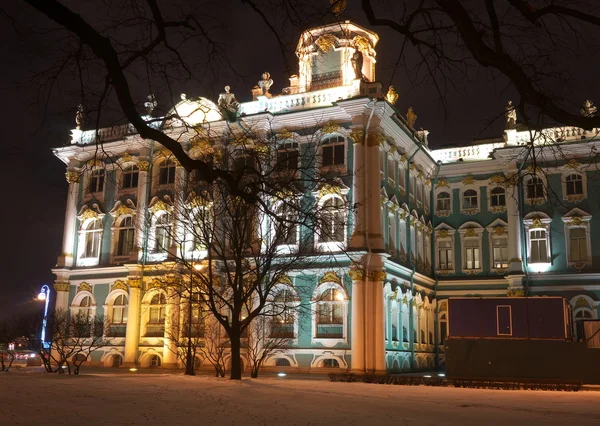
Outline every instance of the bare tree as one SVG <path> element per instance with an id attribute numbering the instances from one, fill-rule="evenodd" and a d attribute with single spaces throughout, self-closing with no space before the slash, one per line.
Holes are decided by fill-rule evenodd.
<path id="1" fill-rule="evenodd" d="M 106 337 L 110 330 L 103 316 L 92 316 L 87 313 L 80 312 L 73 315 L 68 312 L 59 310 L 49 317 L 50 328 L 49 333 L 50 339 L 48 348 L 41 347 L 40 354 L 47 371 L 65 374 L 64 367 L 66 367 L 68 374 L 78 374 L 82 363 L 89 359 L 92 353 L 105 346 L 111 344 L 110 339 Z"/>
<path id="2" fill-rule="evenodd" d="M 5 321 L 0 322 L 0 363 L 1 371 L 9 371 L 15 358 L 14 344 L 15 340 L 18 336 L 14 326 L 14 321 L 5 320 Z"/>
<path id="3" fill-rule="evenodd" d="M 225 377 L 226 371 L 226 357 L 230 342 L 220 323 L 214 320 L 208 320 L 205 328 L 204 343 L 201 353 L 203 359 L 211 364 L 215 370 L 215 377 Z"/>
<path id="4" fill-rule="evenodd" d="M 251 373 L 251 378 L 257 378 L 260 370 L 266 360 L 277 353 L 282 352 L 292 347 L 294 340 L 294 326 L 293 319 L 289 320 L 294 314 L 288 307 L 277 315 L 273 316 L 267 316 L 263 315 L 256 319 L 251 325 L 249 329 L 245 344 L 245 352 L 250 364 Z"/>

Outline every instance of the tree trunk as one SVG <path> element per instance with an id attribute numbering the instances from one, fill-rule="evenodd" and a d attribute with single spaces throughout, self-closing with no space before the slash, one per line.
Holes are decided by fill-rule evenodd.
<path id="1" fill-rule="evenodd" d="M 232 330 L 232 332 L 229 337 L 230 337 L 231 349 L 231 364 L 230 379 L 235 380 L 241 380 L 242 373 L 241 366 L 241 339 L 239 330 Z"/>
<path id="2" fill-rule="evenodd" d="M 195 360 L 192 351 L 192 301 L 190 295 L 190 300 L 188 301 L 188 305 L 187 314 L 188 312 L 187 321 L 187 343 L 186 366 L 185 375 L 195 375 Z"/>

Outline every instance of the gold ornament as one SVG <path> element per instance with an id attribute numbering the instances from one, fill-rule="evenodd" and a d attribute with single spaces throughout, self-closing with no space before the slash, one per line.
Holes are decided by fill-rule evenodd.
<path id="1" fill-rule="evenodd" d="M 364 132 L 363 130 L 353 129 L 350 134 L 350 138 L 354 140 L 355 143 L 359 143 L 360 144 L 364 142 Z"/>
<path id="2" fill-rule="evenodd" d="M 395 105 L 399 96 L 392 85 L 390 85 L 388 89 L 387 93 L 385 96 L 386 100 L 392 105 Z"/>
<path id="3" fill-rule="evenodd" d="M 285 128 L 283 128 L 279 134 L 279 138 L 282 140 L 286 140 L 293 139 L 293 135 L 290 131 Z"/>
<path id="4" fill-rule="evenodd" d="M 137 164 L 139 171 L 142 171 L 147 172 L 149 169 L 149 165 L 151 164 L 147 161 L 139 161 Z"/>
<path id="5" fill-rule="evenodd" d="M 56 292 L 68 292 L 70 288 L 70 284 L 69 281 L 55 281 L 54 285 L 53 286 Z"/>
<path id="6" fill-rule="evenodd" d="M 77 293 L 78 292 L 87 291 L 91 293 L 92 292 L 92 288 L 88 283 L 84 282 L 82 282 L 78 287 Z"/>
<path id="7" fill-rule="evenodd" d="M 118 280 L 114 282 L 114 283 L 111 287 L 111 291 L 118 290 L 122 290 L 126 291 L 128 290 L 126 285 L 122 280 Z"/>
<path id="8" fill-rule="evenodd" d="M 329 134 L 337 132 L 341 127 L 340 125 L 334 122 L 330 121 L 329 121 L 321 129 L 324 134 Z"/>
<path id="9" fill-rule="evenodd" d="M 474 176 L 468 175 L 462 182 L 463 185 L 472 185 L 476 183 L 476 180 L 472 177 Z"/>
<path id="10" fill-rule="evenodd" d="M 142 279 L 139 277 L 129 277 L 127 280 L 130 288 L 140 288 L 142 283 Z"/>
<path id="11" fill-rule="evenodd" d="M 335 46 L 336 41 L 336 37 L 331 34 L 324 34 L 317 39 L 315 43 L 322 52 L 326 53 L 333 49 Z"/>
<path id="12" fill-rule="evenodd" d="M 323 196 L 331 194 L 336 195 L 341 197 L 342 196 L 341 189 L 337 186 L 329 184 L 326 184 L 322 186 L 323 187 L 319 190 L 318 197 L 318 198 L 322 198 Z"/>
<path id="13" fill-rule="evenodd" d="M 66 179 L 68 183 L 77 183 L 79 182 L 81 177 L 81 173 L 74 171 L 67 171 L 65 174 Z"/>
<path id="14" fill-rule="evenodd" d="M 328 272 L 321 278 L 320 283 L 333 282 L 341 285 L 342 283 L 341 279 L 340 278 L 335 272 L 331 271 L 329 272 Z"/>

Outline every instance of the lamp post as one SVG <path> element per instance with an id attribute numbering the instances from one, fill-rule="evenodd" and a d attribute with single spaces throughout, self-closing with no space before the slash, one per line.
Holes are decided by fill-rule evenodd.
<path id="1" fill-rule="evenodd" d="M 43 285 L 40 292 L 38 296 L 38 300 L 45 301 L 44 313 L 42 326 L 41 337 L 41 341 L 44 348 L 47 348 L 46 339 L 45 341 L 46 334 L 47 318 L 48 310 L 50 295 L 50 289 L 48 285 Z"/>

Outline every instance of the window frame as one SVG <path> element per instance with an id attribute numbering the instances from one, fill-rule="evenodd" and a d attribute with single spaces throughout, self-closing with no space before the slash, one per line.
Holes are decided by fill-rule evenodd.
<path id="1" fill-rule="evenodd" d="M 348 330 L 349 324 L 348 320 L 349 306 L 349 298 L 346 290 L 341 283 L 333 282 L 323 282 L 316 287 L 313 293 L 312 301 L 316 304 L 316 308 L 312 311 L 312 325 L 311 340 L 313 344 L 320 343 L 326 347 L 332 347 L 340 343 L 348 343 Z M 331 323 L 342 326 L 342 337 L 323 337 L 318 335 L 319 315 L 319 306 L 323 303 L 335 304 L 341 307 L 342 323 Z M 321 301 L 322 295 L 331 290 L 334 298 L 337 292 L 343 296 L 343 300 Z"/>
<path id="2" fill-rule="evenodd" d="M 574 267 L 577 269 L 581 269 L 592 264 L 591 235 L 591 222 L 592 216 L 582 210 L 575 208 L 562 217 L 564 225 L 567 267 Z M 585 238 L 586 258 L 585 260 L 573 260 L 571 257 L 571 249 L 572 241 L 571 232 L 575 229 L 583 229 Z"/>
<path id="3" fill-rule="evenodd" d="M 586 171 L 582 171 L 570 169 L 561 174 L 561 179 L 563 195 L 563 200 L 570 202 L 579 202 L 587 198 L 587 175 Z M 578 181 L 573 181 L 568 178 L 572 176 L 576 176 L 580 177 L 581 187 L 581 193 L 577 193 L 569 194 L 569 183 Z"/>
<path id="4" fill-rule="evenodd" d="M 488 211 L 495 213 L 502 213 L 506 212 L 507 208 L 507 202 L 508 192 L 506 188 L 499 185 L 488 187 Z M 504 197 L 504 204 L 500 204 L 496 205 L 493 204 L 494 197 Z M 494 194 L 494 191 L 498 190 L 503 190 L 503 195 Z"/>
<path id="5" fill-rule="evenodd" d="M 482 239 L 484 228 L 479 225 L 478 223 L 470 221 L 463 224 L 458 231 L 460 235 L 461 249 L 461 264 L 462 272 L 471 275 L 477 274 L 483 272 L 483 254 Z M 468 268 L 469 257 L 467 254 L 469 249 L 473 250 L 477 250 L 477 252 L 473 252 L 472 261 L 472 267 Z M 467 243 L 476 243 L 476 245 L 471 247 L 467 247 Z"/>
<path id="6" fill-rule="evenodd" d="M 124 192 L 137 192 L 139 186 L 140 170 L 139 166 L 134 163 L 123 165 L 121 173 L 119 189 Z M 130 182 L 134 182 L 132 181 L 135 180 L 135 186 L 125 186 L 128 177 L 130 178 Z"/>
<path id="7" fill-rule="evenodd" d="M 331 200 L 339 200 L 341 208 L 337 209 L 334 213 L 340 216 L 340 221 L 342 228 L 343 236 L 342 241 L 324 241 L 317 231 L 315 234 L 315 240 L 318 251 L 339 251 L 347 247 L 348 239 L 348 223 L 347 216 L 348 212 L 345 197 L 334 194 L 329 194 L 322 197 L 318 202 L 318 208 L 319 216 L 324 215 L 322 210 L 326 202 L 327 203 Z M 332 213 L 329 212 L 324 212 L 328 215 Z M 324 220 L 321 216 L 318 220 Z"/>
<path id="8" fill-rule="evenodd" d="M 441 217 L 446 217 L 452 214 L 452 189 L 443 189 L 436 191 L 435 202 L 435 212 L 436 216 Z M 444 193 L 449 196 L 443 198 L 444 202 L 448 204 L 448 209 L 439 209 L 440 205 L 440 198 Z"/>
<path id="9" fill-rule="evenodd" d="M 436 272 L 442 275 L 454 274 L 456 270 L 455 236 L 456 230 L 453 229 L 442 223 L 443 226 L 438 225 L 435 231 L 436 233 L 435 243 L 436 265 Z M 446 268 L 441 269 L 440 254 L 440 242 L 449 243 L 449 247 L 443 247 L 447 255 L 448 249 L 450 252 L 451 262 L 453 262 L 450 269 L 446 263 Z"/>
<path id="10" fill-rule="evenodd" d="M 527 260 L 530 265 L 536 265 L 536 268 L 543 268 L 551 265 L 552 261 L 551 232 L 550 224 L 552 219 L 542 212 L 530 212 L 523 220 L 523 225 L 526 230 L 526 236 Z M 540 262 L 532 262 L 532 233 L 537 231 L 545 231 L 546 251 L 546 261 L 540 258 Z M 543 239 L 535 239 L 540 241 Z"/>
<path id="11" fill-rule="evenodd" d="M 547 184 L 546 179 L 542 177 L 537 175 L 529 176 L 524 180 L 524 186 L 523 184 L 524 192 L 524 196 L 526 203 L 531 205 L 542 204 L 546 202 L 547 197 L 547 193 L 546 188 Z M 535 184 L 535 197 L 531 197 L 530 190 L 531 182 L 535 179 L 540 180 Z M 541 196 L 539 195 L 537 187 L 539 185 L 541 185 Z"/>
<path id="12" fill-rule="evenodd" d="M 328 134 L 322 137 L 320 144 L 318 153 L 319 155 L 319 168 L 321 173 L 336 172 L 343 173 L 348 170 L 348 141 L 347 137 L 339 133 L 332 134 Z M 335 149 L 336 146 L 343 146 L 343 164 L 335 163 L 336 156 Z M 324 149 L 331 147 L 332 163 L 326 165 L 324 159 Z"/>

